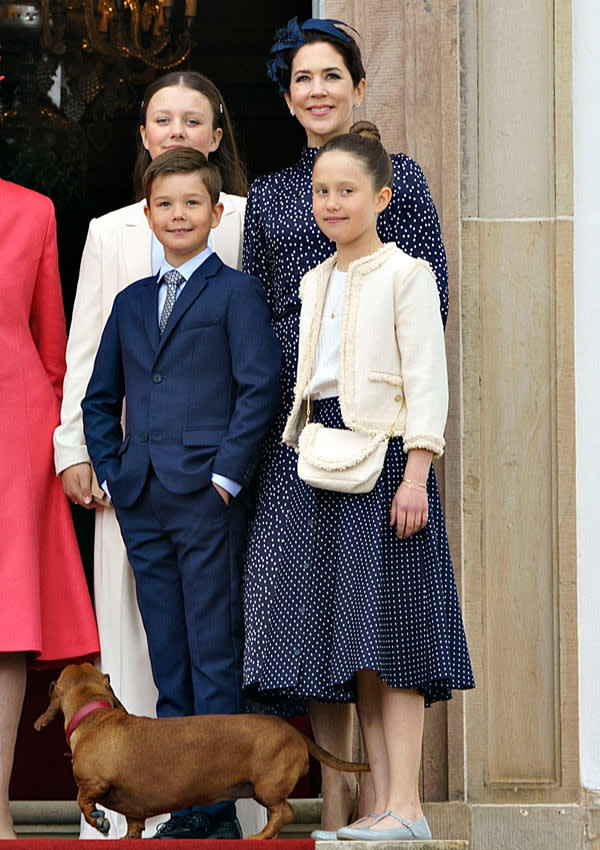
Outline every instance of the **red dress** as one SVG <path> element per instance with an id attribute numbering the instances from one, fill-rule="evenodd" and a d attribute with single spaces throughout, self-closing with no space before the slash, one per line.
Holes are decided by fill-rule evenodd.
<path id="1" fill-rule="evenodd" d="M 53 466 L 53 431 L 58 423 L 65 365 L 66 332 L 57 260 L 56 227 L 52 202 L 45 196 L 0 179 L 0 437 L 2 444 L 0 455 L 0 652 L 29 652 L 34 662 L 64 661 L 97 655 L 99 648 L 96 626 L 67 500 Z"/>

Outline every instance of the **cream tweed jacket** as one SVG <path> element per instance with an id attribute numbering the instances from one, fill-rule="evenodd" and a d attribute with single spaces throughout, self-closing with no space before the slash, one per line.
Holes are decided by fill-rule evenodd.
<path id="1" fill-rule="evenodd" d="M 404 452 L 419 448 L 429 450 L 439 457 L 443 452 L 448 402 L 447 370 L 443 329 L 436 280 L 427 262 L 411 257 L 391 242 L 372 254 L 354 261 L 349 265 L 345 286 L 343 315 L 339 354 L 339 402 L 344 423 L 349 429 L 374 435 L 391 432 L 403 437 Z M 328 281 L 337 259 L 335 254 L 304 276 L 300 285 L 301 309 L 298 365 L 294 403 L 283 433 L 283 441 L 297 449 L 298 438 L 306 420 L 306 402 L 303 397 L 310 382 Z"/>

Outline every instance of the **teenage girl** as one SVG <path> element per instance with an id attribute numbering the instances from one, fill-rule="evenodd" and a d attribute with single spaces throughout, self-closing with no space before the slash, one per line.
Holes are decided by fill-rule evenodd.
<path id="1" fill-rule="evenodd" d="M 294 403 L 283 434 L 284 441 L 295 447 L 306 418 L 306 398 L 310 396 L 313 420 L 327 427 L 373 433 L 392 433 L 382 473 L 372 492 L 358 495 L 314 489 L 297 478 L 282 539 L 276 596 L 268 624 L 294 668 L 284 693 L 327 702 L 356 702 L 375 791 L 372 813 L 337 831 L 337 838 L 364 840 L 429 839 L 431 834 L 420 805 L 418 783 L 425 705 L 451 696 L 452 689 L 474 687 L 432 460 L 443 453 L 447 400 L 446 359 L 436 280 L 428 264 L 379 239 L 376 222 L 392 196 L 393 168 L 373 126 L 362 121 L 363 136 L 353 132 L 332 138 L 316 154 L 313 171 L 313 211 L 319 229 L 336 244 L 337 253 L 304 276 L 301 287 L 300 341 Z M 288 639 L 301 634 L 300 645 Z M 289 580 L 302 573 L 300 583 Z"/>

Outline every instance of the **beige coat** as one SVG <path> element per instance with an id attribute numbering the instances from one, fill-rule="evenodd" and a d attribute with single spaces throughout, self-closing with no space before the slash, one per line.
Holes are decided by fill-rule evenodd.
<path id="1" fill-rule="evenodd" d="M 437 456 L 443 454 L 448 395 L 445 347 L 438 292 L 434 275 L 426 262 L 411 257 L 390 242 L 373 254 L 355 261 L 349 265 L 344 294 L 344 310 L 339 352 L 339 401 L 344 424 L 352 430 L 374 434 L 387 433 L 402 436 L 405 451 L 418 448 L 430 450 Z M 294 403 L 283 434 L 283 441 L 295 447 L 306 419 L 305 391 L 310 383 L 328 281 L 337 259 L 335 255 L 306 274 L 301 283 L 300 293 L 302 301 L 300 324 L 299 359 Z"/>
<path id="2" fill-rule="evenodd" d="M 67 364 L 60 424 L 54 436 L 56 474 L 72 465 L 89 460 L 84 437 L 80 403 L 85 393 L 104 326 L 117 293 L 132 282 L 151 274 L 151 232 L 143 212 L 144 200 L 91 220 L 83 254 L 67 349 Z M 118 524 L 113 509 L 96 510 L 94 554 L 94 595 L 101 650 L 101 669 L 110 674 L 113 689 L 130 712 L 155 717 L 157 692 L 151 674 L 146 638 L 136 600 L 133 575 L 127 559 Z M 219 226 L 212 232 L 212 247 L 226 264 L 240 269 L 245 198 L 221 193 L 224 210 Z M 253 832 L 264 824 L 265 818 L 254 804 L 242 825 L 245 830 Z M 107 811 L 111 826 L 110 839 L 124 834 L 125 823 L 123 816 Z M 82 837 L 98 837 L 85 823 L 82 830 Z M 154 831 L 149 824 L 149 835 Z"/>

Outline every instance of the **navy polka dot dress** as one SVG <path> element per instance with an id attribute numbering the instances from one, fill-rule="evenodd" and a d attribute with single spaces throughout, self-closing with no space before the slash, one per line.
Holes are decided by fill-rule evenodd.
<path id="1" fill-rule="evenodd" d="M 296 374 L 300 304 L 298 290 L 302 275 L 332 254 L 336 246 L 321 233 L 313 219 L 311 177 L 316 148 L 305 148 L 297 165 L 255 180 L 249 192 L 244 233 L 244 270 L 262 279 L 272 311 L 273 327 L 283 349 L 282 407 L 264 447 L 257 479 L 256 511 L 250 529 L 244 572 L 245 643 L 244 682 L 249 704 L 255 710 L 272 710 L 288 716 L 304 710 L 307 697 L 327 701 L 356 701 L 354 674 L 360 668 L 375 669 L 390 686 L 420 689 L 427 703 L 450 697 L 452 688 L 474 687 L 441 507 L 433 470 L 428 483 L 430 520 L 426 528 L 406 541 L 400 541 L 389 527 L 389 510 L 406 462 L 399 437 L 390 441 L 385 471 L 371 494 L 347 495 L 315 490 L 297 478 L 297 454 L 280 439 L 292 401 Z M 447 266 L 437 215 L 421 168 L 406 155 L 393 155 L 394 181 L 392 201 L 379 219 L 378 230 L 382 242 L 396 242 L 406 253 L 428 260 L 437 276 L 442 318 L 447 316 Z M 331 427 L 343 427 L 337 400 L 321 401 L 315 416 Z"/>

